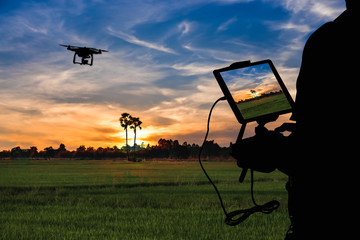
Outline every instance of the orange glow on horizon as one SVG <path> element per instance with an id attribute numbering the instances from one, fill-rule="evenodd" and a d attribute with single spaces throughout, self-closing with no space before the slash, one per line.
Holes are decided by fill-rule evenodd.
<path id="1" fill-rule="evenodd" d="M 82 103 L 59 103 L 34 99 L 26 99 L 12 98 L 4 104 L 0 104 L 0 114 L 2 114 L 0 129 L 0 151 L 9 150 L 14 147 L 19 146 L 25 150 L 35 145 L 39 151 L 51 146 L 56 150 L 62 142 L 68 150 L 74 150 L 82 145 L 86 147 L 120 147 L 125 146 L 126 138 L 125 130 L 120 126 L 119 118 L 123 112 L 127 112 L 134 116 L 139 117 L 143 124 L 141 130 L 137 129 L 136 143 L 153 146 L 157 144 L 160 138 L 176 140 L 181 144 L 185 141 L 189 144 L 201 144 L 205 135 L 207 118 L 212 102 L 216 100 L 220 90 L 211 84 L 217 84 L 211 80 L 210 84 L 202 84 L 199 92 L 187 99 L 176 98 L 172 101 L 161 102 L 156 106 L 147 110 L 136 112 L 119 105 L 88 104 Z M 209 138 L 222 146 L 229 146 L 229 142 L 235 142 L 240 126 L 230 108 L 226 102 L 220 102 L 212 114 Z M 134 134 L 132 129 L 128 129 L 128 145 L 133 146 Z M 214 91 L 212 99 L 208 99 L 210 90 Z"/>
<path id="2" fill-rule="evenodd" d="M 160 138 L 172 139 L 175 140 L 178 135 L 189 134 L 203 128 L 203 119 L 198 119 L 194 116 L 186 126 L 180 122 L 185 122 L 184 117 L 177 112 L 173 113 L 171 108 L 169 112 L 148 114 L 134 112 L 118 107 L 108 107 L 100 105 L 80 104 L 55 104 L 33 100 L 26 103 L 14 100 L 11 105 L 5 108 L 0 105 L 0 109 L 10 121 L 2 121 L 2 129 L 6 129 L 6 132 L 0 134 L 0 151 L 5 150 L 9 150 L 14 147 L 19 146 L 24 149 L 36 146 L 39 151 L 47 147 L 51 146 L 56 150 L 62 142 L 68 150 L 74 150 L 83 144 L 86 147 L 111 147 L 116 146 L 120 148 L 126 144 L 126 134 L 124 129 L 120 125 L 118 120 L 122 112 L 128 112 L 135 116 L 139 116 L 143 124 L 141 130 L 137 129 L 136 144 L 140 145 L 144 142 L 144 146 L 151 145 L 156 145 Z M 160 115 L 166 114 L 177 120 L 163 124 L 154 121 Z M 128 144 L 133 147 L 134 141 L 134 134 L 132 129 L 128 129 Z M 12 109 L 21 105 L 22 111 L 10 111 L 6 109 Z M 27 111 L 32 106 L 36 106 L 38 110 Z M 24 112 L 31 113 L 24 117 Z M 165 117 L 160 120 L 164 121 Z"/>

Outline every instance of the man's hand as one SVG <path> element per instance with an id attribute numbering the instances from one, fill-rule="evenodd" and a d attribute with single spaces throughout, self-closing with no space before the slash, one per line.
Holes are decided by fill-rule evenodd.
<path id="1" fill-rule="evenodd" d="M 275 132 L 282 132 L 287 131 L 294 132 L 296 127 L 296 123 L 283 123 L 281 126 L 274 129 Z"/>

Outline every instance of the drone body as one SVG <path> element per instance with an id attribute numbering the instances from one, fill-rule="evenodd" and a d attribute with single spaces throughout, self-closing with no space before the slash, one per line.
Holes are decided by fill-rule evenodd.
<path id="1" fill-rule="evenodd" d="M 92 66 L 93 64 L 93 54 L 102 54 L 102 52 L 107 52 L 109 51 L 100 49 L 92 48 L 82 47 L 67 45 L 59 44 L 60 46 L 67 47 L 67 50 L 74 51 L 73 63 L 76 64 L 84 65 L 88 65 Z M 77 58 L 81 58 L 81 61 L 78 61 Z"/>

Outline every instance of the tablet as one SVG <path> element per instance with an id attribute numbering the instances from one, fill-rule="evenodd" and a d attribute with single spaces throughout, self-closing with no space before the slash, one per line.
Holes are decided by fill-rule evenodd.
<path id="1" fill-rule="evenodd" d="M 247 61 L 234 63 L 227 67 L 219 69 L 213 71 L 214 75 L 218 82 L 224 94 L 237 119 L 241 124 L 253 121 L 263 121 L 267 119 L 273 119 L 282 114 L 292 112 L 294 104 L 293 100 L 280 77 L 271 60 L 267 59 L 262 61 L 254 62 Z"/>

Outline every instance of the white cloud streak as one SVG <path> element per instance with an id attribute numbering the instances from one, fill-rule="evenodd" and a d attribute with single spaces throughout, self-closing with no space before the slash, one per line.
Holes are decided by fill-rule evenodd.
<path id="1" fill-rule="evenodd" d="M 282 24 L 278 26 L 276 26 L 272 27 L 275 29 L 288 30 L 292 30 L 297 31 L 303 33 L 307 33 L 311 31 L 311 27 L 307 25 L 303 24 L 298 24 L 290 22 L 289 22 Z"/>
<path id="2" fill-rule="evenodd" d="M 181 75 L 186 76 L 200 75 L 207 74 L 211 74 L 212 72 L 216 67 L 214 64 L 196 63 L 188 63 L 190 64 L 178 63 L 180 64 L 175 64 L 171 67 L 179 71 Z"/>
<path id="3" fill-rule="evenodd" d="M 217 28 L 217 32 L 222 31 L 224 31 L 228 29 L 229 25 L 237 21 L 237 17 L 232 17 L 232 18 L 228 20 L 222 24 Z"/>
<path id="4" fill-rule="evenodd" d="M 130 35 L 121 31 L 117 30 L 116 31 L 111 28 L 112 27 L 107 27 L 107 30 L 110 35 L 114 36 L 123 40 L 130 43 L 137 45 L 164 52 L 173 54 L 177 54 L 175 51 L 162 45 L 141 40 L 132 35 Z"/>

